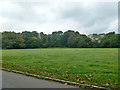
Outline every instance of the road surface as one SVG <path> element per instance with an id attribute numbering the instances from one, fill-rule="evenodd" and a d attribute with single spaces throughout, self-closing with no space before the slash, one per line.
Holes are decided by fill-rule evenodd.
<path id="1" fill-rule="evenodd" d="M 66 85 L 56 82 L 44 80 L 39 79 L 27 76 L 21 75 L 22 74 L 17 74 L 12 72 L 2 71 L 2 88 L 77 88 L 77 87 Z"/>

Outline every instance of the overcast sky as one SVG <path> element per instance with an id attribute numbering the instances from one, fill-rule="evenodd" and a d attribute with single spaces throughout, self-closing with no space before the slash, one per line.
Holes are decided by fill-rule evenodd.
<path id="1" fill-rule="evenodd" d="M 54 31 L 58 31 L 60 30 L 64 32 L 64 31 L 71 30 L 80 31 L 78 32 L 86 34 L 97 33 L 101 33 L 113 31 L 117 32 L 118 30 L 117 26 L 118 24 L 118 3 L 116 2 L 35 2 L 7 2 L 4 3 L 0 3 L 0 30 L 3 31 L 13 31 L 17 32 L 28 31 L 32 31 L 43 32 L 47 34 L 49 34 L 53 32 Z"/>

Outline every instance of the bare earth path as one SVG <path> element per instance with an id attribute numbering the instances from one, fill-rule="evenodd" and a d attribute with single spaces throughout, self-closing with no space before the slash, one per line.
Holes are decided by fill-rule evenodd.
<path id="1" fill-rule="evenodd" d="M 21 75 L 22 74 L 17 74 L 12 72 L 2 71 L 2 88 L 77 88 L 77 87 L 66 85 L 56 82 L 44 80 L 39 79 L 27 76 Z"/>

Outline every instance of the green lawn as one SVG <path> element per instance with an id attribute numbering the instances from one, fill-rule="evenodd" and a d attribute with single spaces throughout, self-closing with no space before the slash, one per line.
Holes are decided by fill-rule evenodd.
<path id="1" fill-rule="evenodd" d="M 85 81 L 86 84 L 102 86 L 103 86 L 104 83 L 106 86 L 107 87 L 114 88 L 118 87 L 118 49 L 116 48 L 51 48 L 47 49 L 14 49 L 4 50 L 2 51 L 3 55 L 2 59 L 3 63 L 3 67 L 25 72 L 51 77 L 61 79 L 78 82 L 83 83 L 82 81 Z"/>

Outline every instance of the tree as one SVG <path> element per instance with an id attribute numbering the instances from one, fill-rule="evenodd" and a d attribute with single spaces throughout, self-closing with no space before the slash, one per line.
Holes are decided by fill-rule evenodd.
<path id="1" fill-rule="evenodd" d="M 84 34 L 81 34 L 77 31 L 69 30 L 63 33 L 62 31 L 56 31 L 51 33 L 53 34 L 44 34 L 42 31 L 40 34 L 35 31 L 29 32 L 31 31 L 24 31 L 21 33 L 10 32 L 4 31 L 6 32 L 2 32 L 2 38 L 1 37 L 0 39 L 2 39 L 2 44 L 2 48 L 7 49 L 12 49 L 16 48 L 14 49 L 29 48 L 38 48 L 59 47 L 76 48 L 101 48 L 99 47 L 106 48 L 116 48 L 120 47 L 120 34 L 116 34 L 115 32 L 111 32 L 104 34 L 106 33 L 98 34 L 94 34 L 96 33 L 92 34 L 88 35 L 88 36 Z"/>

